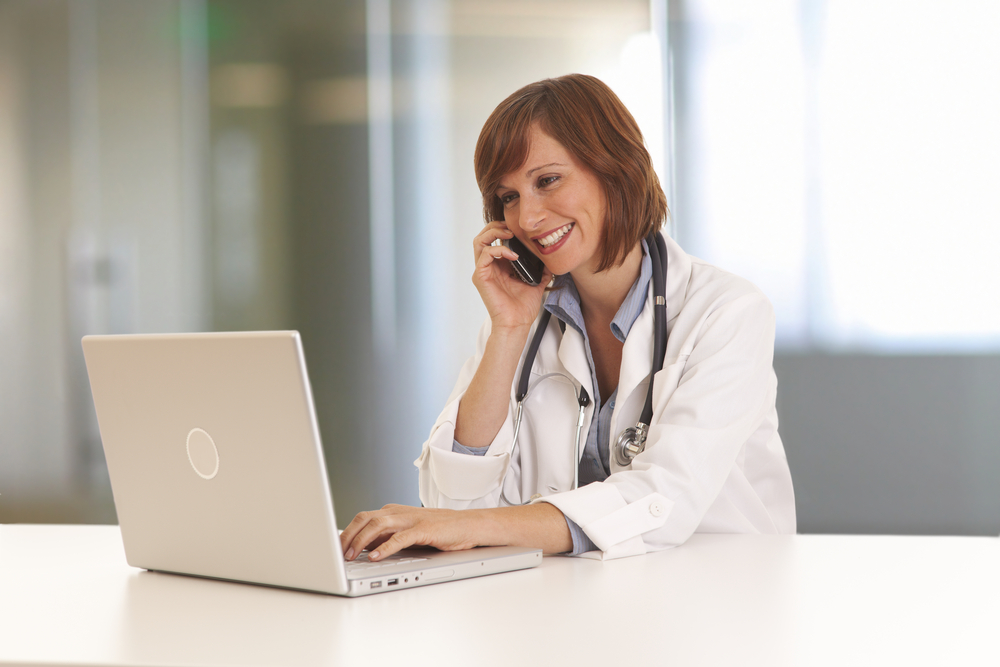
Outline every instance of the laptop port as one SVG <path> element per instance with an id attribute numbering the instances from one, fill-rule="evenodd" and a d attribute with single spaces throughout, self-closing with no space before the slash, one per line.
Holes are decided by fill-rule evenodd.
<path id="1" fill-rule="evenodd" d="M 390 586 L 397 585 L 399 582 L 398 578 L 388 579 L 388 585 Z"/>
<path id="2" fill-rule="evenodd" d="M 374 581 L 370 583 L 370 588 L 372 589 L 381 588 L 383 582 L 379 581 Z"/>

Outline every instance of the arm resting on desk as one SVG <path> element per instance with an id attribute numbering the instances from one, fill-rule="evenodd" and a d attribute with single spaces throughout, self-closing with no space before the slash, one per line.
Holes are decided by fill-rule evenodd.
<path id="1" fill-rule="evenodd" d="M 371 560 L 380 560 L 402 549 L 416 545 L 429 545 L 446 551 L 467 549 L 479 546 L 519 546 L 540 548 L 546 553 L 562 553 L 572 549 L 572 540 L 569 529 L 561 512 L 552 505 L 543 503 L 535 505 L 484 509 L 459 510 L 422 508 L 399 505 L 388 505 L 380 510 L 358 514 L 342 533 L 341 540 L 347 560 L 353 559 L 366 548 L 375 549 L 370 555 Z"/>

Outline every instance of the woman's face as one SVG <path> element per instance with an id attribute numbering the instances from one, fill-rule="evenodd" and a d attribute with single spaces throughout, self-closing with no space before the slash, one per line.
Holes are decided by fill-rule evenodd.
<path id="1" fill-rule="evenodd" d="M 496 192 L 503 205 L 505 223 L 510 230 L 543 261 L 553 274 L 560 275 L 582 269 L 593 272 L 600 263 L 599 253 L 606 212 L 606 201 L 601 183 L 591 171 L 582 165 L 557 141 L 534 125 L 529 136 L 529 152 L 524 165 L 518 170 L 504 176 Z"/>

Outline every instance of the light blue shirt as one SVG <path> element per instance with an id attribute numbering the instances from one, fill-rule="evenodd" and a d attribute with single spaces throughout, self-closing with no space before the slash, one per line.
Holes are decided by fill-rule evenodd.
<path id="1" fill-rule="evenodd" d="M 595 406 L 600 406 L 591 422 L 578 473 L 580 486 L 605 480 L 610 474 L 610 424 L 617 394 L 617 388 L 602 402 L 589 340 L 584 322 L 579 295 L 570 274 L 556 277 L 555 288 L 547 294 L 543 306 L 565 326 L 571 326 L 583 336 L 594 395 L 591 397 Z M 645 239 L 642 243 L 643 254 L 639 275 L 609 326 L 614 336 L 623 343 L 645 305 L 652 268 Z M 567 517 L 567 523 L 572 536 L 573 549 L 570 556 L 598 549 L 577 524 Z M 466 447 L 454 440 L 453 451 L 473 455 L 484 455 L 489 447 L 476 448 Z"/>

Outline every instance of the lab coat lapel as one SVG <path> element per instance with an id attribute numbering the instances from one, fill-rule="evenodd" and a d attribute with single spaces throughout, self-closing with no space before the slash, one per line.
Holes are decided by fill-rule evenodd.
<path id="1" fill-rule="evenodd" d="M 633 325 L 624 344 L 616 405 L 610 424 L 612 441 L 620 431 L 633 423 L 619 425 L 621 414 L 618 407 L 627 404 L 632 392 L 642 391 L 640 406 L 644 403 L 652 364 L 654 328 L 653 317 L 653 289 L 651 280 L 647 290 L 646 302 L 641 313 Z M 668 326 L 681 310 L 690 278 L 691 260 L 675 241 L 661 231 L 665 241 L 668 258 L 666 291 Z M 637 419 L 641 411 L 629 415 L 630 422 Z"/>
<path id="2" fill-rule="evenodd" d="M 625 405 L 629 396 L 638 389 L 645 392 L 648 385 L 647 380 L 652 363 L 653 331 L 652 281 L 650 281 L 645 305 L 630 330 L 623 347 L 622 359 L 615 410 L 613 412 L 610 429 L 613 439 L 620 429 L 618 423 L 620 414 L 619 407 Z"/>
<path id="3" fill-rule="evenodd" d="M 663 234 L 667 249 L 668 259 L 666 286 L 666 295 L 668 325 L 676 318 L 682 307 L 688 291 L 688 286 L 690 279 L 692 260 L 674 240 L 667 235 Z"/>

